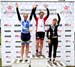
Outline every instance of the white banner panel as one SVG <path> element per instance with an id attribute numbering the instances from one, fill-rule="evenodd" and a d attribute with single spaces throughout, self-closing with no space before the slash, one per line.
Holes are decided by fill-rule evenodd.
<path id="1" fill-rule="evenodd" d="M 43 10 L 45 13 L 46 15 L 46 11 L 44 7 L 43 6 L 44 4 L 48 4 L 49 12 L 50 10 L 50 15 L 47 21 L 46 22 L 46 30 L 48 29 L 48 25 L 51 24 L 53 18 L 57 18 L 57 15 L 54 13 L 59 13 L 61 17 L 61 20 L 59 28 L 58 27 L 59 41 L 57 53 L 57 59 L 62 61 L 67 65 L 72 65 L 73 67 L 74 63 L 74 42 L 73 44 L 74 40 L 74 2 L 18 2 L 19 6 L 20 13 L 26 12 L 30 14 L 32 7 L 33 3 L 34 4 L 40 5 L 37 8 L 36 14 L 37 12 L 38 14 L 39 10 Z M 16 8 L 15 6 L 16 2 L 3 2 L 1 3 L 2 7 L 1 6 L 2 13 L 2 17 L 1 26 L 2 34 L 1 32 L 2 36 L 2 65 L 4 66 L 8 66 L 12 64 L 12 63 L 15 59 L 20 57 L 20 48 L 21 44 L 20 35 L 21 26 L 19 25 L 21 25 L 19 21 L 18 20 L 16 12 Z M 33 31 L 31 33 L 31 39 L 32 43 L 31 41 L 30 46 L 29 56 L 31 56 L 35 54 L 35 29 L 36 29 L 35 24 L 36 24 L 34 18 L 33 18 L 31 22 L 31 26 L 32 24 L 31 28 Z M 45 36 L 44 44 L 43 53 L 44 55 L 48 56 L 48 48 L 47 37 Z"/>

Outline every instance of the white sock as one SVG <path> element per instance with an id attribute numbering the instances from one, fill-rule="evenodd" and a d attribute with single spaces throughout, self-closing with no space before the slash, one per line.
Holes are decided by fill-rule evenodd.
<path id="1" fill-rule="evenodd" d="M 23 60 L 22 56 L 21 58 L 20 56 L 20 60 Z"/>

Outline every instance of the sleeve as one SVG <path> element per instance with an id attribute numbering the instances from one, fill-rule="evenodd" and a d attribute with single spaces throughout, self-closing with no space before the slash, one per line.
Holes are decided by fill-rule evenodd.
<path id="1" fill-rule="evenodd" d="M 35 20 L 39 19 L 38 18 L 35 13 L 36 12 L 36 8 L 34 8 L 33 7 L 32 12 L 34 16 Z"/>
<path id="2" fill-rule="evenodd" d="M 59 25 L 59 24 L 61 20 L 59 13 L 58 15 L 57 13 L 58 19 L 57 25 Z"/>
<path id="3" fill-rule="evenodd" d="M 47 38 L 50 39 L 49 33 L 50 29 L 50 27 L 47 31 Z"/>
<path id="4" fill-rule="evenodd" d="M 32 9 L 29 19 L 30 22 L 32 19 L 33 13 L 33 9 Z"/>
<path id="5" fill-rule="evenodd" d="M 19 10 L 20 9 L 16 8 L 18 19 L 20 21 L 21 21 L 21 17 L 19 11 Z"/>
<path id="6" fill-rule="evenodd" d="M 44 21 L 46 21 L 49 16 L 49 10 L 50 9 L 46 8 L 47 12 L 47 14 L 44 18 Z"/>

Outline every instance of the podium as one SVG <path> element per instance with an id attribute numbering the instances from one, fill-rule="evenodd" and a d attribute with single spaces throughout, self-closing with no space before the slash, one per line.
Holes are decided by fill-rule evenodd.
<path id="1" fill-rule="evenodd" d="M 23 62 L 19 62 L 18 58 L 17 61 L 16 59 L 12 65 L 12 67 L 29 67 L 31 65 L 29 63 L 22 61 Z"/>
<path id="2" fill-rule="evenodd" d="M 23 62 L 17 62 L 20 60 L 15 60 L 13 64 L 12 63 L 12 67 L 66 67 L 66 66 L 63 62 L 55 60 L 57 61 L 54 63 L 52 61 L 48 62 L 48 58 L 42 57 L 34 57 L 32 58 L 31 58 L 29 63 L 25 62 L 21 61 Z"/>
<path id="3" fill-rule="evenodd" d="M 49 67 L 66 67 L 66 66 L 63 62 L 59 61 L 54 62 L 56 63 L 51 62 L 47 62 L 49 63 Z"/>
<path id="4" fill-rule="evenodd" d="M 48 67 L 48 65 L 47 58 L 43 57 L 39 57 L 37 58 L 35 57 L 31 59 L 31 67 Z"/>

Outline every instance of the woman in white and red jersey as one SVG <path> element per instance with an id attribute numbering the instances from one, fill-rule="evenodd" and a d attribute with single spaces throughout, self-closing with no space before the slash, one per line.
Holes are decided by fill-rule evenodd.
<path id="1" fill-rule="evenodd" d="M 47 14 L 44 18 L 44 12 L 43 11 L 39 12 L 39 17 L 37 17 L 35 13 L 37 6 L 38 5 L 35 5 L 33 10 L 33 14 L 36 22 L 36 56 L 39 56 L 39 52 L 41 57 L 42 56 L 42 52 L 44 39 L 45 33 L 45 23 L 47 19 L 49 16 L 49 9 L 46 7 L 49 5 L 44 5 L 44 7 L 45 7 L 47 11 Z M 39 51 L 40 48 L 40 53 Z M 40 47 L 39 45 L 40 43 Z"/>

